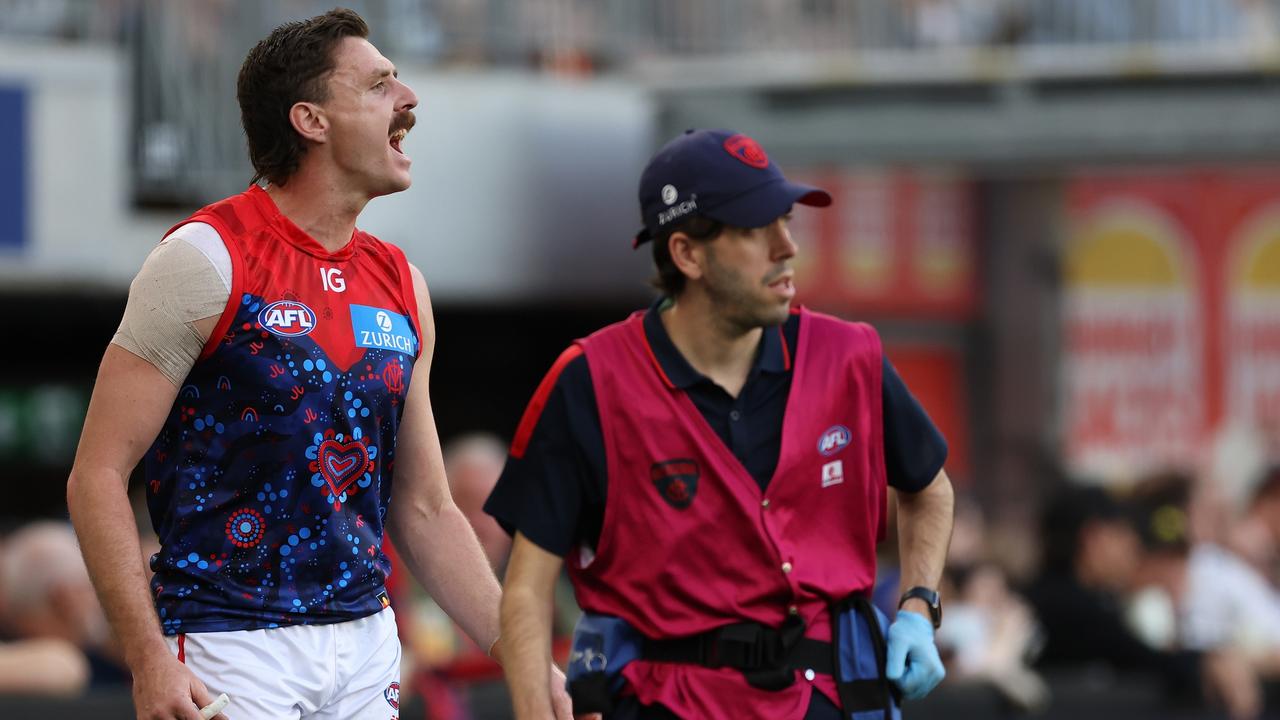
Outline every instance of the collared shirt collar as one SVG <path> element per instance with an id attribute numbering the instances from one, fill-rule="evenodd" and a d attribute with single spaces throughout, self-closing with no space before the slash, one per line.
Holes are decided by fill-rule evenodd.
<path id="1" fill-rule="evenodd" d="M 676 388 L 687 389 L 702 382 L 711 382 L 708 378 L 693 368 L 673 343 L 659 315 L 672 303 L 668 298 L 661 297 L 650 306 L 643 319 L 645 335 L 655 358 L 661 369 Z M 783 373 L 789 370 L 782 334 L 778 327 L 765 327 L 760 344 L 748 378 L 754 377 L 758 372 Z"/>

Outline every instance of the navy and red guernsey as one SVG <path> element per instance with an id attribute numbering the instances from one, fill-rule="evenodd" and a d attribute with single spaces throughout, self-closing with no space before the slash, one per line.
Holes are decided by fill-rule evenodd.
<path id="1" fill-rule="evenodd" d="M 391 495 L 397 431 L 420 342 L 417 307 L 407 262 L 400 250 L 358 230 L 344 248 L 330 253 L 280 213 L 266 192 L 257 187 L 202 209 L 186 221 L 211 224 L 223 239 L 232 260 L 232 288 L 226 309 L 181 389 L 166 422 L 146 457 L 148 504 L 163 549 L 152 560 L 156 604 L 165 634 L 255 629 L 294 624 L 324 624 L 358 618 L 381 610 L 388 603 L 384 587 L 390 564 L 382 550 L 385 517 Z"/>

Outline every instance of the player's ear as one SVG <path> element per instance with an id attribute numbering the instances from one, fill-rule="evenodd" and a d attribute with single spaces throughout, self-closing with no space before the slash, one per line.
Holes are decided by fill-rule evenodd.
<path id="1" fill-rule="evenodd" d="M 705 263 L 706 243 L 696 241 L 684 232 L 677 231 L 671 234 L 668 240 L 668 247 L 673 264 L 685 275 L 691 279 L 701 278 L 704 273 Z"/>
<path id="2" fill-rule="evenodd" d="M 327 141 L 327 132 L 329 128 L 329 122 L 322 107 L 316 104 L 308 102 L 298 102 L 291 107 L 288 116 L 291 124 L 296 132 L 306 140 L 317 143 L 323 143 Z"/>

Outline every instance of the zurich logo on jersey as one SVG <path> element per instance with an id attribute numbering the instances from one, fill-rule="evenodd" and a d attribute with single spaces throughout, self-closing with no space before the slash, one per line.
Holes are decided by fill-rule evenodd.
<path id="1" fill-rule="evenodd" d="M 417 339 L 411 320 L 405 315 L 382 308 L 353 304 L 350 307 L 353 334 L 356 345 L 360 347 L 392 350 L 411 355 L 417 352 Z"/>
<path id="2" fill-rule="evenodd" d="M 818 449 L 821 454 L 825 456 L 830 456 L 838 452 L 848 446 L 852 440 L 852 435 L 850 430 L 846 427 L 842 425 L 834 425 L 826 430 L 820 437 L 818 441 Z"/>
<path id="3" fill-rule="evenodd" d="M 302 303 L 290 300 L 282 300 L 267 305 L 258 313 L 258 323 L 266 330 L 280 336 L 291 337 L 307 335 L 314 329 L 316 322 L 316 315 L 309 307 Z"/>

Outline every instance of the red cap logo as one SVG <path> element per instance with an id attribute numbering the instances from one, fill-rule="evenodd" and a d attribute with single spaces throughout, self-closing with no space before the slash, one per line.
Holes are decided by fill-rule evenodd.
<path id="1" fill-rule="evenodd" d="M 752 138 L 742 134 L 736 134 L 726 139 L 724 143 L 725 150 L 735 158 L 748 165 L 762 170 L 768 166 L 769 160 L 763 148 Z"/>

